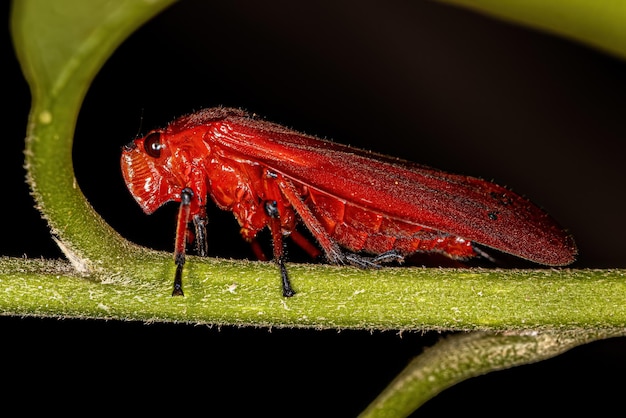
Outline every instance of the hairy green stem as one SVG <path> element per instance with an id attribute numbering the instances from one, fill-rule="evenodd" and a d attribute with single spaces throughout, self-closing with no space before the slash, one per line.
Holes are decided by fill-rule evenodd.
<path id="1" fill-rule="evenodd" d="M 486 373 L 544 360 L 562 353 L 578 345 L 599 339 L 626 335 L 626 330 L 585 329 L 573 331 L 553 331 L 533 332 L 514 331 L 499 333 L 483 333 L 459 334 L 448 337 L 426 351 L 411 362 L 370 405 L 360 416 L 362 418 L 405 417 L 442 391 L 462 381 Z"/>
<path id="2" fill-rule="evenodd" d="M 391 268 L 373 271 L 323 265 L 288 265 L 297 294 L 291 298 L 282 298 L 278 268 L 271 263 L 189 258 L 184 279 L 185 297 L 170 297 L 175 266 L 169 253 L 154 253 L 133 258 L 125 274 L 78 274 L 66 267 L 57 271 L 59 263 L 34 260 L 0 258 L 0 281 L 4 290 L 0 295 L 0 311 L 20 315 L 64 315 L 71 317 L 245 325 L 253 326 L 417 330 L 451 330 L 466 331 L 618 329 L 626 329 L 626 271 L 584 270 L 545 271 L 529 270 L 470 270 L 407 268 Z M 53 288 L 60 305 L 51 305 L 46 296 Z"/>
<path id="3" fill-rule="evenodd" d="M 130 257 L 137 256 L 143 250 L 124 240 L 102 220 L 89 204 L 78 187 L 73 172 L 72 147 L 75 124 L 85 94 L 96 74 L 109 56 L 122 41 L 139 26 L 170 4 L 171 0 L 144 2 L 128 0 L 114 2 L 95 0 L 90 2 L 70 1 L 52 2 L 37 0 L 26 0 L 13 3 L 11 26 L 14 41 L 23 72 L 29 84 L 32 95 L 32 103 L 27 130 L 25 155 L 26 159 L 27 178 L 38 208 L 50 226 L 53 236 L 76 270 L 83 273 L 104 270 L 111 272 L 123 271 Z"/>

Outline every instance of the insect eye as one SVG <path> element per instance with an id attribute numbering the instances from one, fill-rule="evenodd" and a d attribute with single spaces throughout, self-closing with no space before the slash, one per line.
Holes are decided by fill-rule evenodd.
<path id="1" fill-rule="evenodd" d="M 161 136 L 159 132 L 153 132 L 146 137 L 144 141 L 144 149 L 148 155 L 154 158 L 159 158 L 161 154 L 161 150 L 163 146 L 160 141 L 160 136 Z"/>

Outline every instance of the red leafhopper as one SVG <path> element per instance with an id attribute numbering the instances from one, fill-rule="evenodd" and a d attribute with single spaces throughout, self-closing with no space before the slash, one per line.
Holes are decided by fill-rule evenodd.
<path id="1" fill-rule="evenodd" d="M 195 239 L 198 253 L 206 256 L 206 207 L 209 197 L 219 208 L 231 211 L 239 223 L 241 236 L 252 244 L 259 258 L 265 259 L 256 240 L 258 233 L 268 226 L 272 238 L 274 259 L 280 268 L 283 296 L 294 295 L 284 263 L 284 238 L 289 237 L 313 256 L 320 251 L 295 229 L 301 223 L 311 232 L 328 263 L 371 267 L 418 252 L 436 252 L 453 259 L 465 260 L 483 254 L 476 244 L 488 247 L 540 264 L 558 266 L 572 263 L 577 253 L 573 239 L 549 215 L 526 199 L 501 186 L 478 178 L 448 173 L 410 162 L 306 135 L 260 119 L 241 110 L 221 107 L 204 109 L 176 119 L 164 128 L 151 131 L 144 137 L 132 141 L 123 148 L 121 162 L 123 177 L 130 192 L 145 213 L 149 214 L 169 201 L 180 202 L 176 233 L 174 258 L 176 267 L 173 295 L 182 295 L 182 275 L 187 242 Z"/>

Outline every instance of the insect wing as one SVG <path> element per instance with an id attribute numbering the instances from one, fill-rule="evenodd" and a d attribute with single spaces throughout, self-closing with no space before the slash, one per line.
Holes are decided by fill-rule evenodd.
<path id="1" fill-rule="evenodd" d="M 406 161 L 365 151 L 298 133 L 275 124 L 261 121 L 237 114 L 212 125 L 213 132 L 208 132 L 221 147 L 238 156 L 263 165 L 291 179 L 297 183 L 388 217 L 419 225 L 459 237 L 542 264 L 551 265 L 566 265 L 574 260 L 576 249 L 573 239 L 542 210 L 527 200 L 499 185 L 472 177 L 450 174 Z"/>

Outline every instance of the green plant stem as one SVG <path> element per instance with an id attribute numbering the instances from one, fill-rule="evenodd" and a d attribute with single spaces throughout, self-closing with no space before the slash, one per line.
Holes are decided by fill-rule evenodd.
<path id="1" fill-rule="evenodd" d="M 539 361 L 558 355 L 578 345 L 599 339 L 626 335 L 626 330 L 587 329 L 575 331 L 564 331 L 485 333 L 457 334 L 442 340 L 409 363 L 406 367 L 368 407 L 359 417 L 363 418 L 405 417 L 442 391 L 464 380 L 490 372 Z"/>
<path id="2" fill-rule="evenodd" d="M 27 178 L 39 210 L 47 221 L 57 242 L 77 271 L 83 273 L 104 270 L 115 273 L 123 271 L 129 257 L 137 256 L 142 250 L 119 236 L 91 207 L 78 187 L 73 173 L 72 146 L 76 119 L 85 94 L 95 75 L 109 56 L 122 41 L 139 26 L 171 4 L 173 0 L 161 0 L 150 2 L 123 0 L 114 2 L 98 0 L 87 2 L 26 0 L 13 3 L 11 22 L 12 34 L 23 71 L 33 96 L 26 137 L 26 160 Z"/>
<path id="3" fill-rule="evenodd" d="M 517 271 L 392 268 L 373 271 L 323 265 L 288 265 L 297 294 L 291 298 L 282 298 L 277 267 L 269 263 L 190 258 L 184 279 L 185 297 L 171 297 L 174 264 L 169 253 L 155 253 L 134 259 L 126 275 L 81 275 L 57 262 L 4 258 L 0 259 L 0 311 L 20 315 L 52 315 L 72 317 L 281 327 L 346 328 L 363 329 L 488 331 L 536 330 L 626 329 L 626 271 L 586 270 L 582 271 L 524 270 Z M 57 304 L 51 304 L 47 296 L 52 290 L 57 296 Z"/>

